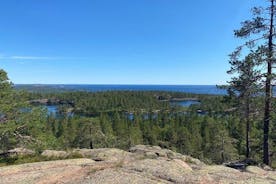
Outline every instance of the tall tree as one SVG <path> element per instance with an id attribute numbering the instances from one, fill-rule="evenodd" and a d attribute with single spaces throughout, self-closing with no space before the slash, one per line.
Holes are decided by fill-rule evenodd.
<path id="1" fill-rule="evenodd" d="M 265 80 L 265 101 L 263 123 L 263 162 L 268 165 L 269 163 L 269 143 L 268 145 L 269 126 L 271 118 L 271 111 L 272 89 L 272 81 L 273 77 L 272 72 L 272 65 L 275 61 L 274 50 L 274 44 L 275 34 L 274 32 L 275 28 L 274 24 L 275 8 L 275 0 L 267 0 L 268 7 L 255 7 L 252 9 L 253 15 L 252 19 L 244 21 L 240 29 L 234 31 L 236 37 L 242 38 L 246 38 L 247 42 L 243 45 L 238 47 L 235 53 L 236 57 L 240 56 L 242 50 L 248 53 L 253 50 L 254 50 L 258 53 L 258 57 L 262 59 L 262 64 L 264 65 L 265 71 L 263 72 Z"/>
<path id="2" fill-rule="evenodd" d="M 246 135 L 246 158 L 250 158 L 250 128 L 252 120 L 252 116 L 256 113 L 256 106 L 254 102 L 256 98 L 260 91 L 261 86 L 260 84 L 261 72 L 258 68 L 259 61 L 256 61 L 255 55 L 252 53 L 246 56 L 244 60 L 239 61 L 235 59 L 233 62 L 230 56 L 230 60 L 231 68 L 228 72 L 230 74 L 236 74 L 236 76 L 232 78 L 230 82 L 229 81 L 228 92 L 229 96 L 233 99 L 235 108 L 242 120 L 242 122 L 246 122 L 246 131 L 245 129 Z"/>

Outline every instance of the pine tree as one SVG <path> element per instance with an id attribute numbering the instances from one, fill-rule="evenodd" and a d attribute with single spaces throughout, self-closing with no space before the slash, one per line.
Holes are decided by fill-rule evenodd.
<path id="1" fill-rule="evenodd" d="M 261 7 L 255 7 L 252 9 L 253 15 L 252 19 L 242 22 L 242 27 L 239 29 L 234 31 L 236 37 L 241 38 L 246 38 L 247 42 L 243 45 L 238 47 L 232 56 L 236 55 L 233 58 L 240 56 L 242 50 L 248 53 L 253 50 L 255 50 L 258 56 L 266 71 L 264 72 L 265 88 L 265 100 L 263 126 L 263 161 L 265 164 L 269 164 L 269 146 L 268 142 L 269 132 L 269 126 L 271 118 L 271 112 L 272 90 L 272 82 L 273 78 L 272 71 L 272 66 L 275 61 L 274 52 L 274 40 L 275 36 L 276 36 L 274 32 L 275 28 L 274 24 L 275 8 L 275 0 L 268 0 L 268 7 L 265 8 Z"/>
<path id="2" fill-rule="evenodd" d="M 236 74 L 236 76 L 232 78 L 229 84 L 228 89 L 228 93 L 231 97 L 231 99 L 235 101 L 235 108 L 242 120 L 242 122 L 246 122 L 246 158 L 250 158 L 250 128 L 252 119 L 252 115 L 256 112 L 256 105 L 254 105 L 254 99 L 256 98 L 260 91 L 261 86 L 260 85 L 261 72 L 258 69 L 258 61 L 255 60 L 255 55 L 252 53 L 245 57 L 245 59 L 240 61 L 235 59 L 234 61 L 230 59 L 231 69 L 227 72 L 230 74 Z"/>

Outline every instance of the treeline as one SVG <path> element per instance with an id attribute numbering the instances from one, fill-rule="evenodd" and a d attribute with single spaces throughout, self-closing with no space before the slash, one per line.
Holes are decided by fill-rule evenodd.
<path id="1" fill-rule="evenodd" d="M 123 149 L 127 149 L 131 146 L 139 144 L 143 144 L 158 145 L 164 148 L 169 148 L 184 154 L 187 154 L 205 161 L 208 163 L 222 163 L 227 161 L 245 158 L 245 136 L 244 127 L 239 118 L 231 115 L 220 116 L 198 115 L 196 112 L 183 115 L 178 113 L 164 112 L 146 114 L 135 113 L 132 119 L 126 114 L 115 112 L 113 113 L 101 113 L 100 117 L 96 118 L 78 117 L 68 118 L 62 119 L 48 118 L 47 124 L 63 149 L 76 147 L 85 148 L 115 147 Z M 253 151 L 252 155 L 255 160 L 261 161 L 261 145 L 259 137 L 261 133 L 258 127 L 259 123 L 255 121 L 254 134 L 251 139 L 255 141 L 252 145 Z"/>

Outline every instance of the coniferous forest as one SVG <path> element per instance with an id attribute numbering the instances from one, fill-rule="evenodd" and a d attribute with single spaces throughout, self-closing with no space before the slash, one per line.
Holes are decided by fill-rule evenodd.
<path id="1" fill-rule="evenodd" d="M 127 150 L 131 146 L 140 144 L 149 145 L 157 145 L 163 148 L 167 148 L 199 159 L 210 164 L 218 164 L 240 160 L 251 159 L 257 162 L 276 167 L 276 100 L 272 94 L 275 78 L 273 71 L 275 64 L 275 0 L 271 0 L 266 3 L 267 7 L 253 7 L 252 12 L 252 19 L 243 21 L 240 28 L 234 31 L 234 37 L 241 38 L 245 41 L 240 45 L 229 56 L 230 67 L 228 74 L 232 77 L 226 86 L 218 86 L 228 91 L 226 95 L 209 95 L 162 91 L 105 91 L 99 92 L 77 91 L 62 91 L 50 89 L 41 90 L 16 88 L 9 79 L 7 73 L 0 69 L 0 165 L 24 162 L 24 160 L 33 161 L 29 158 L 17 158 L 10 159 L 5 156 L 6 151 L 20 147 L 34 149 L 38 155 L 44 149 L 69 150 L 75 148 L 118 148 Z M 184 107 L 172 102 L 177 99 L 194 100 L 198 102 L 189 106 Z M 47 106 L 54 106 L 58 109 L 54 112 L 48 111 Z"/>

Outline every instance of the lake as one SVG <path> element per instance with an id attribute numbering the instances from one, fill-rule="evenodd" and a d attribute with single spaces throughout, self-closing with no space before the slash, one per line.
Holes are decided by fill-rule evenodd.
<path id="1" fill-rule="evenodd" d="M 171 102 L 172 105 L 179 105 L 183 107 L 190 107 L 191 105 L 200 104 L 200 102 L 198 101 L 190 100 L 187 100 L 183 101 Z"/>
<path id="2" fill-rule="evenodd" d="M 56 105 L 49 105 L 45 106 L 47 109 L 48 115 L 52 115 L 51 114 L 55 116 L 58 112 L 58 106 Z"/>

